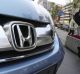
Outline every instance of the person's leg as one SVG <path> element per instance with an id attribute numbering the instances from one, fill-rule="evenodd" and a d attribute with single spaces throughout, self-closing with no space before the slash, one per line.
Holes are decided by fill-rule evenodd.
<path id="1" fill-rule="evenodd" d="M 72 35 L 74 35 L 74 30 L 70 31 L 72 32 Z"/>
<path id="2" fill-rule="evenodd" d="M 70 35 L 74 35 L 74 30 L 70 30 L 69 36 Z"/>
<path id="3" fill-rule="evenodd" d="M 78 35 L 80 35 L 80 27 L 78 27 L 77 30 Z"/>
<path id="4" fill-rule="evenodd" d="M 69 36 L 71 33 L 71 29 L 68 34 Z"/>
<path id="5" fill-rule="evenodd" d="M 78 55 L 80 58 L 80 47 L 78 47 Z"/>

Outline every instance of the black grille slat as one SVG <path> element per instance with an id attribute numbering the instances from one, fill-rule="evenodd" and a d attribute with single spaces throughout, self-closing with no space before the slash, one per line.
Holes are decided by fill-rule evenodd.
<path id="1" fill-rule="evenodd" d="M 5 24 L 11 21 L 22 21 L 26 22 L 26 21 L 34 25 L 34 27 L 44 27 L 48 24 L 50 24 L 50 22 L 47 22 L 43 21 L 45 22 L 33 20 L 29 19 L 25 19 L 23 18 L 17 17 L 6 15 L 0 14 L 0 25 L 4 26 Z"/>
<path id="2" fill-rule="evenodd" d="M 27 37 L 28 35 L 28 27 L 27 27 L 20 25 L 20 28 L 22 33 L 24 37 Z"/>

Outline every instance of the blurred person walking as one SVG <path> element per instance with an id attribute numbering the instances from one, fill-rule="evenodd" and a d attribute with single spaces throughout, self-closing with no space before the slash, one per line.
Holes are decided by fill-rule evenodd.
<path id="1" fill-rule="evenodd" d="M 74 28 L 75 23 L 73 19 L 71 19 L 69 29 L 70 27 L 68 35 L 74 35 L 74 31 L 75 27 Z"/>
<path id="2" fill-rule="evenodd" d="M 78 25 L 77 30 L 78 35 L 80 36 L 80 8 L 79 11 L 73 16 L 74 20 L 77 24 Z"/>

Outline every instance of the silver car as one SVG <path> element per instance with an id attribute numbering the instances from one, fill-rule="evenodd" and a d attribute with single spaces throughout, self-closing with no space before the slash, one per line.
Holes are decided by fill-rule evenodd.
<path id="1" fill-rule="evenodd" d="M 50 15 L 48 11 L 44 8 L 36 3 L 35 3 L 31 0 L 0 0 L 0 74 L 56 74 L 57 71 L 64 57 L 63 45 L 62 44 L 58 36 L 55 31 L 54 24 Z"/>

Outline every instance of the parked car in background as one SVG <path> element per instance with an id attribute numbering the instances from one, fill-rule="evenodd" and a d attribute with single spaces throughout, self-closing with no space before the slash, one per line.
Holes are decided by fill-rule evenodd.
<path id="1" fill-rule="evenodd" d="M 56 33 L 54 28 L 54 24 L 50 15 L 48 11 L 40 5 L 31 0 L 0 0 L 0 74 L 56 74 L 57 71 L 60 65 L 61 64 L 64 57 L 63 45 L 62 44 L 60 40 L 60 39 Z"/>
<path id="2" fill-rule="evenodd" d="M 65 25 L 67 24 L 63 25 L 62 25 L 61 29 L 64 30 L 69 31 L 69 25 Z"/>

